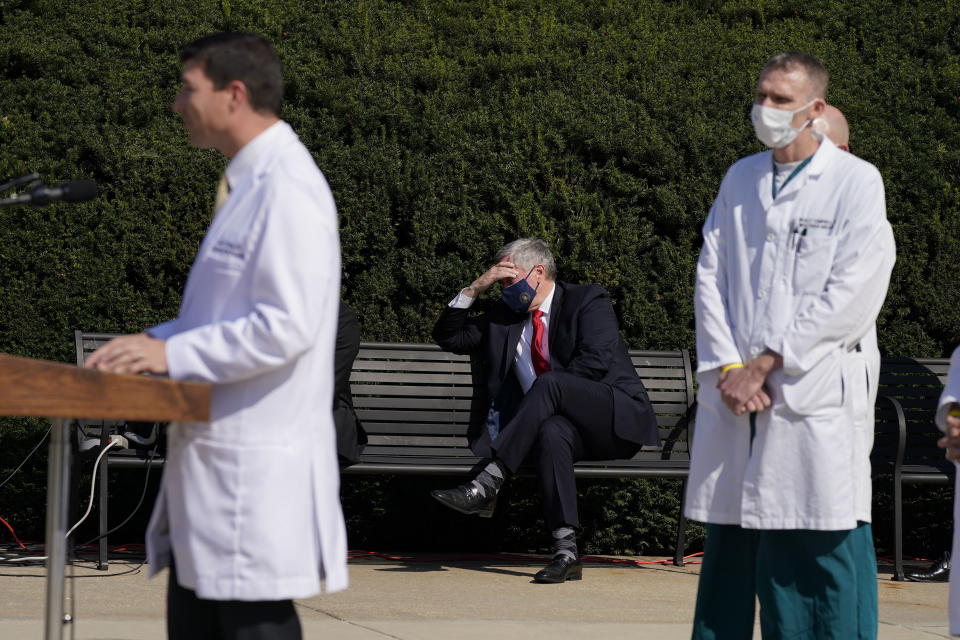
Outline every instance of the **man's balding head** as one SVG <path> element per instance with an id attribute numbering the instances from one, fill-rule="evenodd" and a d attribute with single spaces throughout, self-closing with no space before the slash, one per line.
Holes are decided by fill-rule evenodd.
<path id="1" fill-rule="evenodd" d="M 847 120 L 841 111 L 832 105 L 826 105 L 824 113 L 812 123 L 814 130 L 819 131 L 827 135 L 836 146 L 846 151 L 849 151 L 849 130 Z"/>

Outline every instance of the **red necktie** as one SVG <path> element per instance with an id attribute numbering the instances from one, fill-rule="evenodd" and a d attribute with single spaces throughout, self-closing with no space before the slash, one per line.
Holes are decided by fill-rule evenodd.
<path id="1" fill-rule="evenodd" d="M 532 351 L 531 355 L 532 359 L 532 363 L 536 374 L 538 376 L 550 370 L 550 363 L 544 355 L 544 349 L 543 340 L 545 328 L 541 318 L 544 313 L 540 310 L 534 310 L 532 320 L 533 330 Z"/>

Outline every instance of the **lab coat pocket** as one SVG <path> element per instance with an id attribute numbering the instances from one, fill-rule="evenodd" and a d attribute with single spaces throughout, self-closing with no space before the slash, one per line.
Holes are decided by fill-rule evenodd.
<path id="1" fill-rule="evenodd" d="M 817 294 L 822 292 L 829 276 L 836 248 L 836 236 L 824 236 L 808 234 L 800 237 L 796 249 L 793 277 L 793 285 L 795 293 L 806 294 Z"/>
<path id="2" fill-rule="evenodd" d="M 853 413 L 852 418 L 855 420 L 864 419 L 870 407 L 869 380 L 869 370 L 864 358 L 853 356 L 848 358 L 844 371 L 844 388 L 850 399 L 850 408 Z"/>
<path id="3" fill-rule="evenodd" d="M 824 359 L 811 370 L 801 375 L 789 375 L 780 370 L 773 373 L 771 379 L 774 387 L 779 386 L 783 401 L 790 410 L 799 415 L 817 415 L 834 413 L 840 410 L 843 405 L 845 390 L 843 371 L 839 359 L 836 355 L 830 355 Z M 775 398 L 777 389 L 772 389 Z"/>

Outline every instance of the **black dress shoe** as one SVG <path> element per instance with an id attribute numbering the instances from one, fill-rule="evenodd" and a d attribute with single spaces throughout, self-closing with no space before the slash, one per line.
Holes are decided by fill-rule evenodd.
<path id="1" fill-rule="evenodd" d="M 534 576 L 534 581 L 541 583 L 562 583 L 568 580 L 582 580 L 582 564 L 579 558 L 572 558 L 568 555 L 564 554 L 560 554 L 555 556 L 551 562 Z"/>
<path id="2" fill-rule="evenodd" d="M 922 582 L 949 582 L 951 553 L 948 551 L 935 563 L 925 570 L 911 572 L 905 575 L 905 579 L 909 581 Z"/>
<path id="3" fill-rule="evenodd" d="M 497 497 L 496 493 L 487 496 L 481 495 L 479 488 L 472 484 L 466 484 L 449 489 L 435 490 L 431 491 L 431 496 L 443 504 L 461 513 L 488 518 L 492 516 L 496 505 Z"/>

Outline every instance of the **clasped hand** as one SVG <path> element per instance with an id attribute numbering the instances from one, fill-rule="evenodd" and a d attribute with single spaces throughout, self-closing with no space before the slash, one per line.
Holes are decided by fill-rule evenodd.
<path id="1" fill-rule="evenodd" d="M 720 390 L 722 400 L 734 415 L 739 416 L 747 412 L 758 412 L 769 408 L 772 403 L 771 399 L 764 386 L 767 375 L 748 364 L 747 366 L 733 369 L 721 374 L 716 387 Z"/>

